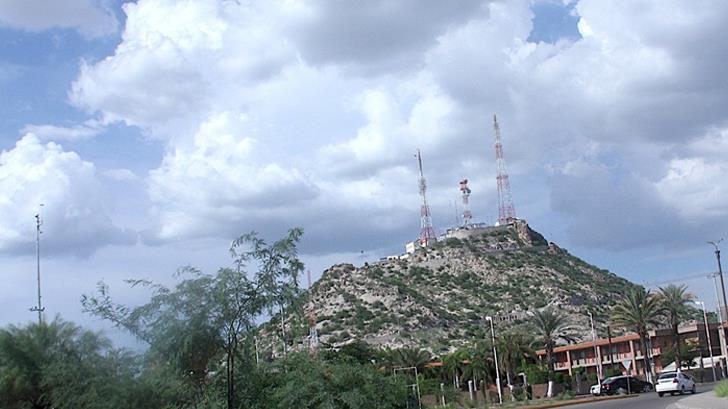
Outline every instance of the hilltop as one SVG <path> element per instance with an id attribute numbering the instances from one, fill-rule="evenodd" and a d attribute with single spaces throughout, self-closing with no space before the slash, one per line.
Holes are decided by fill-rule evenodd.
<path id="1" fill-rule="evenodd" d="M 446 352 L 474 340 L 489 337 L 485 316 L 493 316 L 498 326 L 502 322 L 519 322 L 526 318 L 529 311 L 553 305 L 568 314 L 574 323 L 584 327 L 583 334 L 589 334 L 587 310 L 594 314 L 598 324 L 606 319 L 607 309 L 635 284 L 585 262 L 552 243 L 547 242 L 542 235 L 531 229 L 525 221 L 518 220 L 506 226 L 455 230 L 448 232 L 447 237 L 433 245 L 399 257 L 391 257 L 379 262 L 358 267 L 348 264 L 335 265 L 327 269 L 306 295 L 303 306 L 304 313 L 315 312 L 320 342 L 336 347 L 357 339 L 376 346 L 396 348 L 405 346 L 430 349 L 434 353 Z M 299 314 L 287 315 L 286 322 L 289 342 L 293 344 L 304 341 L 307 323 Z M 270 323 L 280 327 L 279 317 L 274 317 Z"/>

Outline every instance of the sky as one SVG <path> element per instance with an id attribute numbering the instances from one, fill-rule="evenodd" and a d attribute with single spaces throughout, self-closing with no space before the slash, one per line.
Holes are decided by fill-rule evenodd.
<path id="1" fill-rule="evenodd" d="M 630 2 L 533 0 L 444 2 L 435 0 L 307 1 L 158 0 L 4 0 L 0 10 L 0 325 L 25 323 L 36 317 L 27 309 L 36 304 L 36 213 L 42 217 L 41 254 L 42 288 L 47 317 L 56 315 L 115 334 L 108 325 L 82 313 L 79 299 L 104 279 L 119 302 L 142 303 L 148 294 L 126 288 L 124 278 L 146 278 L 171 285 L 176 268 L 190 264 L 209 272 L 230 263 L 227 251 L 231 239 L 253 230 L 271 242 L 296 225 L 305 229 L 300 256 L 316 279 L 328 265 L 343 262 L 359 264 L 404 251 L 404 243 L 418 237 L 420 219 L 415 151 L 421 148 L 435 230 L 443 231 L 457 223 L 459 179 L 469 178 L 474 220 L 493 224 L 497 213 L 492 117 L 498 115 L 516 212 L 550 240 L 591 263 L 649 287 L 682 282 L 712 309 L 716 307 L 714 283 L 704 276 L 717 269 L 712 247 L 705 242 L 728 236 L 728 75 L 728 42 L 723 40 L 728 4 L 723 1 L 635 0 Z"/>

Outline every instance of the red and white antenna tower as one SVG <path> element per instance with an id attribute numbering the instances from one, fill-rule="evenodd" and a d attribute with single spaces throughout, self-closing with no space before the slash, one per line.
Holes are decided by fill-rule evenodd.
<path id="1" fill-rule="evenodd" d="M 312 307 L 308 315 L 309 331 L 309 348 L 311 353 L 315 353 L 319 343 L 318 333 L 316 327 L 316 320 L 317 322 L 314 305 L 312 303 Z M 310 270 L 307 270 L 308 290 L 310 296 L 311 296 L 312 284 Z"/>
<path id="2" fill-rule="evenodd" d="M 422 163 L 420 150 L 418 149 L 416 154 L 418 161 L 420 178 L 419 179 L 419 190 L 422 197 L 421 214 L 421 230 L 419 239 L 421 246 L 426 246 L 431 242 L 436 242 L 436 237 L 432 223 L 430 211 L 426 196 L 426 182 L 423 173 Z"/>
<path id="3" fill-rule="evenodd" d="M 515 210 L 513 205 L 508 174 L 506 168 L 502 145 L 499 125 L 495 114 L 494 113 L 495 148 L 496 154 L 497 176 L 496 175 L 497 182 L 499 209 L 499 213 L 498 220 L 499 224 L 506 224 L 510 220 L 516 218 Z"/>
<path id="4" fill-rule="evenodd" d="M 463 213 L 462 214 L 463 222 L 463 226 L 468 226 L 472 218 L 472 215 L 469 204 L 469 198 L 471 191 L 468 185 L 468 179 L 464 179 L 459 182 L 460 190 L 462 194 Z"/>

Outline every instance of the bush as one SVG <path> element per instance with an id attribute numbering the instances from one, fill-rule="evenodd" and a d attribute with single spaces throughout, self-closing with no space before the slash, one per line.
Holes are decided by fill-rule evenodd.
<path id="1" fill-rule="evenodd" d="M 383 409 L 395 409 L 404 408 L 406 400 L 405 395 L 407 390 L 401 380 L 391 375 L 382 373 L 369 365 L 360 365 L 350 362 L 324 362 L 311 357 L 304 353 L 290 356 L 276 374 L 271 374 L 274 379 L 275 387 L 271 396 L 271 401 L 267 407 L 282 409 L 286 408 L 311 409 L 324 407 L 334 409 L 370 409 L 375 402 L 376 407 Z"/>
<path id="2" fill-rule="evenodd" d="M 728 398 L 728 380 L 724 380 L 718 384 L 714 389 L 715 393 L 718 397 Z"/>
<path id="3" fill-rule="evenodd" d="M 548 374 L 546 370 L 541 368 L 536 365 L 530 365 L 523 368 L 523 372 L 526 374 L 528 383 L 531 384 L 543 384 L 548 382 Z"/>

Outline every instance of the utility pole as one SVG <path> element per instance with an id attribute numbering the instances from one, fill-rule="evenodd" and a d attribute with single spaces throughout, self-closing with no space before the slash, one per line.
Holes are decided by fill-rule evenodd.
<path id="1" fill-rule="evenodd" d="M 615 367 L 614 357 L 612 343 L 611 329 L 609 325 L 607 327 L 608 340 L 609 352 L 612 372 L 614 373 L 616 372 Z"/>
<path id="2" fill-rule="evenodd" d="M 725 362 L 728 362 L 728 348 L 725 331 L 719 328 L 718 335 L 721 354 L 724 358 L 720 358 L 722 371 L 724 377 L 728 377 L 728 368 L 726 368 Z M 720 297 L 719 293 L 717 280 L 718 276 L 718 272 L 715 272 L 708 275 L 708 278 L 712 278 L 713 280 L 715 292 L 717 309 L 717 314 L 718 322 L 721 323 L 721 306 Z"/>
<path id="3" fill-rule="evenodd" d="M 38 313 L 38 324 L 41 325 L 43 321 L 43 317 L 42 314 L 45 309 L 42 305 L 41 292 L 40 260 L 40 239 L 42 220 L 40 214 L 40 208 L 39 211 L 35 216 L 36 220 L 36 250 L 37 272 L 37 306 L 30 308 L 30 311 Z M 38 206 L 42 207 L 43 203 Z"/>
<path id="4" fill-rule="evenodd" d="M 496 375 L 496 380 L 497 388 L 498 392 L 499 402 L 502 406 L 503 401 L 502 398 L 501 383 L 498 362 L 497 352 L 494 331 L 493 318 L 487 315 L 486 320 L 490 322 L 492 338 L 494 356 Z"/>
<path id="5" fill-rule="evenodd" d="M 705 331 L 709 353 L 711 361 L 711 366 L 713 377 L 713 381 L 717 381 L 717 378 L 715 368 L 715 364 L 713 354 L 711 341 L 709 327 L 706 310 L 705 303 L 701 301 L 695 301 L 695 303 L 703 307 Z M 703 367 L 702 362 L 701 363 L 701 368 Z M 702 361 L 702 352 L 701 354 L 701 359 Z M 720 325 L 719 328 L 720 331 Z"/>
<path id="6" fill-rule="evenodd" d="M 722 291 L 723 305 L 723 310 L 721 311 L 720 318 L 721 322 L 728 322 L 728 302 L 726 299 L 726 293 L 721 264 L 720 255 L 720 250 L 718 244 L 723 240 L 722 238 L 717 241 L 709 241 L 706 243 L 713 245 L 715 249 L 715 253 L 717 261 L 718 267 L 718 273 L 721 287 Z"/>
<path id="7" fill-rule="evenodd" d="M 597 365 L 596 370 L 597 368 L 597 374 L 599 382 L 603 379 L 602 368 L 601 357 L 599 353 L 596 341 L 596 331 L 594 325 L 593 314 L 589 311 L 587 311 L 590 319 L 592 333 L 592 337 L 595 356 L 595 358 Z"/>

